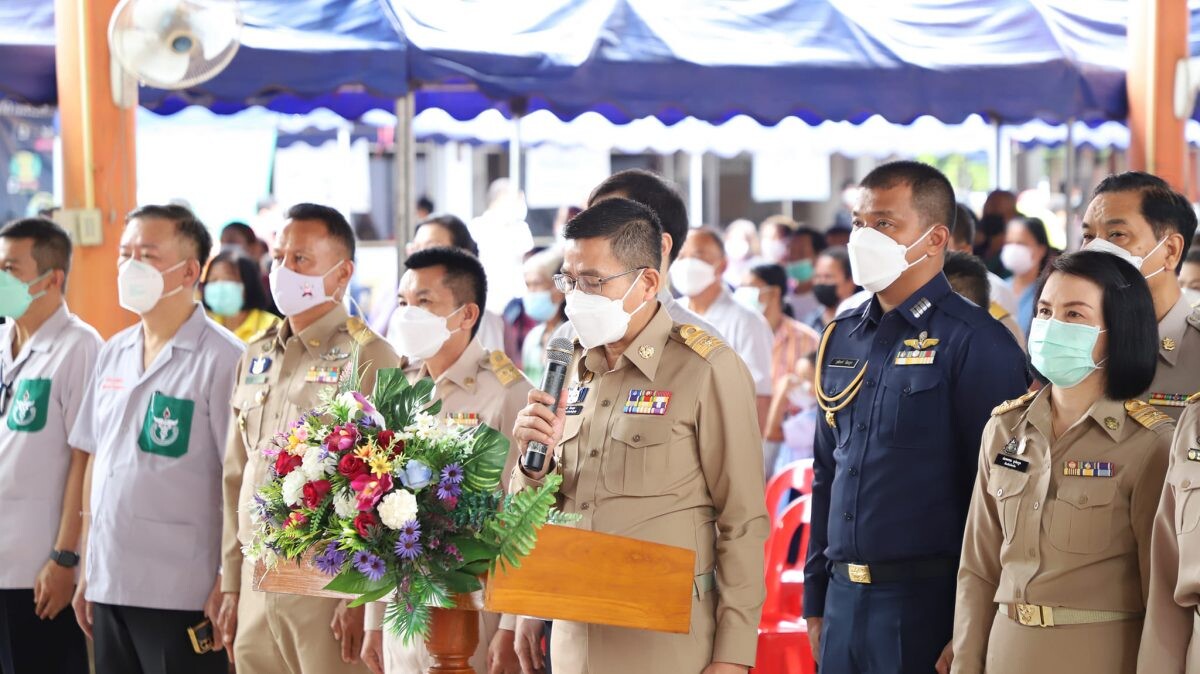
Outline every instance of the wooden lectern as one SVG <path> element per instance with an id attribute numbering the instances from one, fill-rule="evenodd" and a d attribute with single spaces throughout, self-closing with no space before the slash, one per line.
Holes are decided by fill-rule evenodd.
<path id="1" fill-rule="evenodd" d="M 457 596 L 455 609 L 434 609 L 428 647 L 434 663 L 429 674 L 474 674 L 468 662 L 478 643 L 478 621 L 474 612 L 483 609 L 495 612 L 676 633 L 689 632 L 694 573 L 694 552 L 687 549 L 549 524 L 539 530 L 536 547 L 518 568 L 499 570 L 488 578 L 483 592 Z M 255 574 L 254 590 L 328 597 L 347 596 L 322 589 L 331 579 L 315 569 L 307 559 L 299 563 L 284 563 L 267 572 L 260 562 Z"/>

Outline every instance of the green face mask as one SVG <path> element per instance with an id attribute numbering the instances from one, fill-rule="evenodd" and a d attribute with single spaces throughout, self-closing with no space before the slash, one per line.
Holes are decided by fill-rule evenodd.
<path id="1" fill-rule="evenodd" d="M 32 302 L 45 294 L 45 289 L 35 294 L 30 294 L 29 287 L 45 279 L 50 275 L 52 271 L 47 271 L 30 282 L 26 283 L 18 279 L 7 271 L 0 271 L 0 315 L 12 319 L 19 319 L 25 314 Z"/>
<path id="2" fill-rule="evenodd" d="M 798 283 L 805 283 L 812 279 L 814 272 L 813 260 L 802 260 L 788 263 L 786 267 L 786 271 L 789 278 Z"/>
<path id="3" fill-rule="evenodd" d="M 1032 365 L 1055 386 L 1069 388 L 1076 386 L 1100 366 L 1093 361 L 1092 354 L 1099 335 L 1104 331 L 1095 326 L 1063 322 L 1052 319 L 1035 318 L 1031 325 L 1028 344 Z"/>
<path id="4" fill-rule="evenodd" d="M 223 317 L 232 317 L 241 311 L 244 305 L 244 288 L 242 283 L 231 281 L 213 281 L 206 284 L 203 292 L 205 304 L 216 314 Z"/>

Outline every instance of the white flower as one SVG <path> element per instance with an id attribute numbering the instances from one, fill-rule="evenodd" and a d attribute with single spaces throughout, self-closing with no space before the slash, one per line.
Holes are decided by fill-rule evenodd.
<path id="1" fill-rule="evenodd" d="M 344 492 L 336 495 L 334 499 L 334 508 L 336 513 L 339 518 L 351 518 L 357 516 L 358 512 L 356 500 L 351 492 Z"/>
<path id="2" fill-rule="evenodd" d="M 308 481 L 303 470 L 294 470 L 284 477 L 282 485 L 282 494 L 285 504 L 289 506 L 294 506 L 301 502 L 303 495 L 303 487 Z"/>
<path id="3" fill-rule="evenodd" d="M 333 473 L 336 468 L 336 460 L 333 454 L 326 455 L 322 460 L 321 456 L 322 452 L 314 448 L 310 448 L 314 451 L 307 451 L 303 456 L 302 463 L 300 467 L 305 476 L 308 481 L 313 481 L 321 479 Z"/>
<path id="4" fill-rule="evenodd" d="M 416 519 L 418 509 L 415 494 L 403 489 L 399 489 L 383 497 L 378 507 L 379 516 L 383 524 L 390 529 L 395 530 Z"/>

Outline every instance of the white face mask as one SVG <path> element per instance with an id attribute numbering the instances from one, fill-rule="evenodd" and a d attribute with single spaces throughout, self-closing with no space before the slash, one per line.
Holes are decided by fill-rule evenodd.
<path id="1" fill-rule="evenodd" d="M 1097 238 L 1084 247 L 1083 250 L 1108 253 L 1116 256 L 1128 262 L 1141 272 L 1144 261 L 1152 256 L 1166 241 L 1165 236 L 1145 257 L 1133 255 L 1123 248 L 1109 241 Z M 1165 270 L 1165 266 L 1144 277 L 1149 279 Z"/>
<path id="2" fill-rule="evenodd" d="M 625 312 L 624 302 L 628 295 L 638 284 L 643 272 L 639 272 L 629 290 L 619 299 L 610 299 L 601 295 L 586 294 L 576 289 L 566 295 L 565 304 L 565 312 L 574 327 L 583 348 L 590 349 L 619 341 L 627 331 L 632 315 L 645 306 L 645 301 L 632 312 Z"/>
<path id="3" fill-rule="evenodd" d="M 789 389 L 787 396 L 791 407 L 803 410 L 813 407 L 816 403 L 815 397 L 812 391 L 812 382 L 806 381 Z"/>
<path id="4" fill-rule="evenodd" d="M 333 297 L 325 294 L 324 280 L 328 275 L 341 266 L 342 262 L 338 262 L 323 275 L 305 275 L 294 271 L 281 264 L 274 266 L 269 275 L 272 296 L 279 311 L 285 316 L 293 316 L 329 301 L 334 301 Z"/>
<path id="5" fill-rule="evenodd" d="M 411 359 L 427 360 L 437 354 L 452 334 L 462 329 L 461 327 L 451 330 L 447 327 L 448 319 L 464 307 L 460 307 L 445 317 L 438 316 L 423 308 L 410 305 L 397 308 L 390 322 L 387 337 L 398 353 Z"/>
<path id="6" fill-rule="evenodd" d="M 851 234 L 847 247 L 850 260 L 853 280 L 859 285 L 873 293 L 882 292 L 892 285 L 906 270 L 929 256 L 925 255 L 911 263 L 907 262 L 906 253 L 921 242 L 934 228 L 929 228 L 911 246 L 904 246 L 874 228 L 858 227 Z"/>
<path id="7" fill-rule="evenodd" d="M 762 244 L 763 256 L 769 261 L 775 263 L 780 263 L 788 256 L 788 246 L 787 242 L 781 239 L 765 239 Z"/>
<path id="8" fill-rule="evenodd" d="M 692 297 L 699 294 L 710 287 L 717 280 L 715 268 L 711 264 L 696 258 L 681 258 L 671 265 L 669 272 L 672 283 L 679 292 L 688 297 Z"/>
<path id="9" fill-rule="evenodd" d="M 724 248 L 727 256 L 735 260 L 742 260 L 748 258 L 751 252 L 750 241 L 740 237 L 727 240 L 724 244 Z"/>
<path id="10" fill-rule="evenodd" d="M 180 268 L 186 264 L 187 260 L 183 260 L 162 272 L 146 262 L 131 258 L 119 266 L 117 282 L 120 306 L 139 315 L 144 314 L 155 308 L 161 299 L 180 293 L 184 289 L 182 284 L 173 290 L 164 294 L 164 275 Z"/>
<path id="11" fill-rule="evenodd" d="M 1033 253 L 1030 247 L 1024 244 L 1009 243 L 1003 246 L 1001 250 L 1000 257 L 1001 264 L 1012 273 L 1019 276 L 1024 274 L 1033 269 L 1034 264 Z"/>

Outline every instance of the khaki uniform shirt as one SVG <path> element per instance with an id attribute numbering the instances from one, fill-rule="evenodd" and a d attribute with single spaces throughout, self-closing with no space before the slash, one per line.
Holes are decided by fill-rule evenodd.
<path id="1" fill-rule="evenodd" d="M 1187 399 L 1200 390 L 1200 309 L 1192 309 L 1182 297 L 1158 325 L 1160 338 L 1158 368 L 1150 388 L 1143 396 L 1151 404 L 1177 421 L 1187 403 Z"/>
<path id="2" fill-rule="evenodd" d="M 755 659 L 758 626 L 765 593 L 763 547 L 768 533 L 761 454 L 753 384 L 746 366 L 733 350 L 694 326 L 676 324 L 662 305 L 610 372 L 601 346 L 586 352 L 578 343 L 568 382 L 572 386 L 562 439 L 555 451 L 555 471 L 562 474 L 562 510 L 582 516 L 578 527 L 695 550 L 697 576 L 715 569 L 718 592 L 713 616 L 702 620 L 716 629 L 703 635 L 693 615 L 692 650 L 705 649 L 691 658 L 753 666 Z M 662 653 L 630 651 L 603 647 L 602 626 L 586 626 L 587 638 L 565 644 L 569 652 L 561 652 L 555 631 L 554 669 L 559 672 L 559 663 L 585 661 L 590 672 L 642 672 L 647 664 L 662 659 Z M 514 490 L 536 483 L 517 467 L 509 486 Z M 651 639 L 669 640 L 672 635 L 654 635 Z"/>
<path id="3" fill-rule="evenodd" d="M 357 347 L 362 391 L 369 392 L 373 389 L 377 369 L 398 367 L 400 360 L 390 345 L 378 337 L 358 319 L 352 319 L 340 304 L 298 334 L 292 332 L 289 320 L 248 343 L 247 352 L 238 364 L 232 404 L 233 410 L 224 465 L 224 525 L 222 543 L 222 592 L 240 592 L 243 545 L 251 541 L 254 531 L 246 505 L 270 476 L 269 465 L 261 451 L 273 437 L 306 412 L 320 404 L 320 393 L 336 388 L 338 374 L 351 364 Z"/>
<path id="4" fill-rule="evenodd" d="M 1144 610 L 1149 581 L 1150 532 L 1167 465 L 1169 442 L 1174 425 L 1168 417 L 1137 401 L 1126 403 L 1102 398 L 1060 438 L 1053 440 L 1049 387 L 998 407 L 983 434 L 978 472 L 967 523 L 959 574 L 955 616 L 953 673 L 983 673 L 993 619 L 997 619 L 997 604 L 1023 604 L 1136 613 Z M 1084 471 L 1095 462 L 1107 462 L 1112 477 L 1065 474 L 1069 470 Z"/>
<path id="5" fill-rule="evenodd" d="M 1143 674 L 1180 674 L 1200 671 L 1200 641 L 1192 638 L 1200 633 L 1197 609 L 1200 604 L 1200 533 L 1196 530 L 1200 523 L 1200 396 L 1193 398 L 1180 419 L 1172 447 L 1166 482 L 1153 527 L 1150 593 L 1137 670 Z"/>

